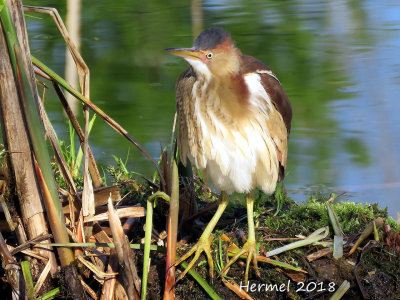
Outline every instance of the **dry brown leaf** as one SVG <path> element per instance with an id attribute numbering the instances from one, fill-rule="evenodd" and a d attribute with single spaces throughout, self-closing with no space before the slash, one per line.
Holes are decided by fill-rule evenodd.
<path id="1" fill-rule="evenodd" d="M 319 250 L 311 254 L 310 254 L 306 257 L 309 262 L 310 262 L 317 259 L 327 255 L 331 253 L 333 253 L 333 249 L 329 248 L 325 248 L 320 250 Z"/>
<path id="2" fill-rule="evenodd" d="M 233 281 L 229 281 L 226 279 L 222 277 L 222 280 L 226 287 L 227 287 L 231 290 L 242 299 L 244 299 L 253 300 L 253 299 L 245 290 L 240 288 L 240 287 L 237 283 Z"/>
<path id="3" fill-rule="evenodd" d="M 288 277 L 295 282 L 305 282 L 305 274 L 301 272 L 289 272 L 285 271 L 284 274 Z"/>

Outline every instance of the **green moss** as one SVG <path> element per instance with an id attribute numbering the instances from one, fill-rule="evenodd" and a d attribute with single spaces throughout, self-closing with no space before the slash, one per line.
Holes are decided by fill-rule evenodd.
<path id="1" fill-rule="evenodd" d="M 327 208 L 325 203 L 326 199 L 319 200 L 315 199 L 309 199 L 304 203 L 298 204 L 286 196 L 284 207 L 278 217 L 271 214 L 266 215 L 263 221 L 263 226 L 278 233 L 282 236 L 291 237 L 295 234 L 307 234 L 312 232 L 319 228 L 326 226 L 331 226 Z M 350 202 L 339 202 L 332 205 L 338 217 L 340 224 L 345 235 L 362 232 L 367 224 L 376 218 L 381 217 L 397 232 L 398 226 L 394 219 L 387 215 L 387 208 L 380 209 L 377 204 L 365 204 Z M 263 204 L 270 204 L 270 202 L 266 202 Z"/>

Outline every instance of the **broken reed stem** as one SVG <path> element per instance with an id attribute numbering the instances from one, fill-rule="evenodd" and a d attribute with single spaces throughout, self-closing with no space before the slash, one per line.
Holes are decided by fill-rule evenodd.
<path id="1" fill-rule="evenodd" d="M 54 238 L 56 242 L 65 243 L 69 242 L 69 238 L 67 233 L 63 215 L 62 212 L 61 207 L 57 207 L 54 203 L 46 182 L 43 177 L 41 170 L 38 164 L 35 159 L 35 167 L 36 173 L 38 180 L 39 185 L 41 189 L 44 203 L 46 208 L 48 219 L 52 232 Z M 59 254 L 59 258 L 62 266 L 66 266 L 74 261 L 74 257 L 71 248 L 65 247 L 61 247 L 57 249 Z"/>
<path id="2" fill-rule="evenodd" d="M 4 74 L 4 82 L 0 83 L 1 110 L 3 115 L 3 135 L 8 153 L 9 168 L 10 176 L 16 182 L 9 182 L 10 186 L 15 186 L 17 191 L 12 193 L 18 196 L 23 219 L 29 238 L 33 238 L 44 232 L 48 232 L 47 224 L 43 213 L 44 209 L 40 197 L 40 192 L 35 177 L 35 172 L 31 149 L 33 148 L 49 181 L 54 180 L 47 151 L 47 146 L 44 141 L 43 134 L 36 105 L 39 100 L 37 89 L 33 73 L 29 47 L 21 1 L 15 0 L 1 0 L 0 5 L 1 20 L 0 45 L 0 73 Z M 55 256 L 52 252 L 39 250 L 44 255 L 48 256 L 52 261 L 52 273 L 56 272 Z M 56 188 L 52 190 L 55 201 L 59 201 Z M 17 231 L 22 232 L 19 227 Z"/>
<path id="3" fill-rule="evenodd" d="M 52 81 L 53 86 L 66 113 L 77 135 L 82 149 L 84 148 L 84 134 L 77 119 L 67 101 L 60 87 L 56 81 Z M 90 146 L 89 144 L 88 148 L 89 162 L 89 171 L 92 177 L 94 187 L 98 187 L 102 186 L 102 183 L 100 174 Z"/>
<path id="4" fill-rule="evenodd" d="M 84 146 L 83 150 L 84 156 L 84 174 L 83 172 L 84 184 L 82 198 L 82 212 L 84 217 L 94 217 L 95 211 L 94 197 L 93 188 L 92 182 L 88 171 L 89 163 L 88 147 L 89 129 L 89 124 L 90 118 L 89 113 L 89 109 L 87 105 L 83 105 L 85 125 Z M 85 237 L 89 238 L 92 234 L 93 224 L 89 223 L 85 228 Z"/>
<path id="5" fill-rule="evenodd" d="M 373 233 L 374 229 L 374 222 L 377 228 L 378 227 L 382 226 L 383 222 L 383 218 L 379 217 L 377 219 L 369 223 L 364 230 L 352 248 L 349 252 L 348 255 L 352 255 L 356 250 L 361 243 L 371 234 Z"/>
<path id="6" fill-rule="evenodd" d="M 32 55 L 32 62 L 45 73 L 49 76 L 74 96 L 80 101 L 90 107 L 94 112 L 102 117 L 107 124 L 108 124 L 115 130 L 122 135 L 132 143 L 147 159 L 153 163 L 156 168 L 160 178 L 160 180 L 165 186 L 165 181 L 159 167 L 157 163 L 144 149 L 125 129 L 114 120 L 106 114 L 90 100 L 74 89 L 61 77 L 45 65 L 39 60 Z"/>
<path id="7" fill-rule="evenodd" d="M 49 14 L 51 16 L 60 32 L 72 56 L 77 68 L 79 79 L 80 86 L 82 93 L 83 97 L 89 98 L 90 89 L 90 74 L 89 69 L 80 54 L 77 48 L 71 38 L 58 12 L 55 8 L 48 7 L 44 7 L 24 6 L 24 10 L 29 12 Z M 94 160 L 93 155 L 89 147 L 88 147 L 90 163 L 89 168 L 92 178 L 94 187 L 98 187 L 102 186 L 102 180 L 96 164 Z M 81 137 L 80 135 L 81 146 L 84 150 L 83 144 L 84 144 L 83 132 Z M 61 101 L 62 97 L 66 102 L 64 96 L 60 97 L 60 93 L 57 91 Z M 71 120 L 72 110 L 70 110 L 70 114 L 67 113 Z M 69 106 L 67 102 L 68 109 Z"/>
<path id="8" fill-rule="evenodd" d="M 38 102 L 41 116 L 45 129 L 47 135 L 49 139 L 54 152 L 57 164 L 60 170 L 64 180 L 68 186 L 70 194 L 74 196 L 75 200 L 80 200 L 77 194 L 77 190 L 73 179 L 59 145 L 57 141 L 55 133 L 53 128 L 49 120 L 45 110 L 41 101 Z"/>
<path id="9" fill-rule="evenodd" d="M 6 265 L 12 262 L 15 262 L 15 260 L 9 250 L 1 232 L 0 233 L 0 251 L 3 257 L 4 261 L 4 262 Z"/>
<path id="10" fill-rule="evenodd" d="M 176 250 L 177 238 L 178 224 L 179 202 L 179 183 L 178 170 L 175 159 L 172 159 L 172 180 L 171 195 L 168 222 L 167 250 L 166 269 L 165 279 L 164 298 L 165 300 L 174 299 L 175 295 L 175 266 L 170 267 L 176 259 Z"/>
<path id="11" fill-rule="evenodd" d="M 111 230 L 115 246 L 115 248 L 121 272 L 119 274 L 119 279 L 120 279 L 128 297 L 128 299 L 139 299 L 138 291 L 140 293 L 140 280 L 137 275 L 137 271 L 130 252 L 129 244 L 127 238 L 123 232 L 122 226 L 119 218 L 115 211 L 110 197 L 108 200 L 109 220 Z"/>

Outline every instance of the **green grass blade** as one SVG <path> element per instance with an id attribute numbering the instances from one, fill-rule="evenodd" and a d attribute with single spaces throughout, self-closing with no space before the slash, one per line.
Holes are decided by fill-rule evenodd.
<path id="1" fill-rule="evenodd" d="M 332 226 L 334 230 L 334 234 L 337 236 L 344 236 L 343 232 L 341 228 L 339 220 L 335 211 L 334 210 L 332 203 L 328 200 L 326 203 L 328 211 L 328 213 Z"/>
<path id="2" fill-rule="evenodd" d="M 340 300 L 348 290 L 350 287 L 350 283 L 346 280 L 344 280 L 342 284 L 340 286 L 338 290 L 334 293 L 330 299 L 333 300 Z"/>
<path id="3" fill-rule="evenodd" d="M 277 216 L 279 213 L 283 205 L 284 199 L 283 191 L 281 189 L 281 183 L 278 183 L 276 189 L 274 196 L 277 203 L 277 207 L 274 216 Z"/>
<path id="4" fill-rule="evenodd" d="M 326 226 L 317 230 L 311 234 L 305 239 L 297 241 L 270 251 L 266 254 L 267 257 L 279 254 L 283 252 L 308 245 L 326 238 L 329 233 L 329 227 Z"/>
<path id="5" fill-rule="evenodd" d="M 224 269 L 223 255 L 222 252 L 222 241 L 221 237 L 219 237 L 218 244 L 219 257 L 219 261 L 221 268 L 220 270 Z"/>
<path id="6" fill-rule="evenodd" d="M 56 294 L 60 293 L 60 288 L 58 287 L 54 289 L 45 294 L 38 299 L 43 300 L 49 300 L 53 299 L 58 295 Z"/>
<path id="7" fill-rule="evenodd" d="M 191 268 L 188 272 L 200 285 L 210 297 L 214 300 L 222 300 L 222 299 L 212 288 L 201 276 L 201 275 Z M 184 269 L 186 269 L 188 265 L 188 263 L 184 261 L 179 265 Z M 179 259 L 179 256 L 177 256 L 177 259 Z"/>
<path id="8" fill-rule="evenodd" d="M 156 204 L 157 198 L 162 198 L 169 202 L 169 196 L 164 193 L 159 191 L 150 196 L 147 201 L 147 211 L 146 215 L 145 234 L 145 240 L 143 260 L 143 274 L 142 278 L 141 297 L 142 300 L 146 299 L 147 283 L 148 275 L 149 261 L 151 241 L 152 228 L 153 208 Z"/>
<path id="9" fill-rule="evenodd" d="M 29 300 L 35 300 L 36 298 L 33 282 L 31 274 L 29 262 L 27 261 L 22 261 L 21 263 L 21 267 L 23 274 L 25 282 L 27 292 Z"/>
<path id="10" fill-rule="evenodd" d="M 331 202 L 331 200 L 335 199 L 335 195 L 333 193 L 330 198 L 326 203 L 327 209 L 328 209 L 328 213 L 334 232 L 334 243 L 333 256 L 336 260 L 337 259 L 341 258 L 343 255 L 343 237 L 344 235 L 340 225 L 340 223 L 336 213 Z"/>
<path id="11" fill-rule="evenodd" d="M 298 268 L 284 262 L 275 260 L 273 259 L 269 259 L 271 260 L 267 263 L 269 263 L 273 265 L 281 267 L 295 271 L 304 271 L 300 268 Z"/>

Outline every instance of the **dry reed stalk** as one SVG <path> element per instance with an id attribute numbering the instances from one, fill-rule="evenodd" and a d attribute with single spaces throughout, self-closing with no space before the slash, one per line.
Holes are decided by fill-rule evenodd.
<path id="1" fill-rule="evenodd" d="M 89 70 L 86 64 L 80 54 L 75 45 L 72 41 L 68 32 L 58 12 L 55 8 L 45 7 L 24 6 L 25 11 L 37 13 L 41 13 L 48 14 L 51 16 L 60 32 L 76 64 L 79 80 L 80 86 L 82 93 L 86 98 L 91 98 L 89 97 L 90 85 L 90 75 Z M 90 152 L 87 147 L 88 156 L 89 154 L 90 163 L 88 166 L 93 181 L 93 185 L 96 187 L 102 186 L 102 180 L 93 156 L 91 150 Z"/>
<path id="2" fill-rule="evenodd" d="M 102 289 L 101 300 L 107 300 L 112 299 L 116 292 L 116 283 L 117 281 L 115 276 L 114 278 L 106 279 Z M 118 268 L 118 259 L 116 255 L 116 253 L 114 249 L 112 249 L 110 254 L 108 266 L 107 273 L 113 273 L 117 272 Z"/>
<path id="3" fill-rule="evenodd" d="M 123 208 L 119 208 L 115 210 L 118 216 L 118 218 L 136 218 L 145 216 L 145 209 L 142 207 L 127 207 Z M 92 222 L 105 221 L 109 219 L 109 214 L 110 213 L 106 212 L 105 213 L 101 213 L 91 217 L 90 216 L 85 218 L 84 222 Z"/>
<path id="4" fill-rule="evenodd" d="M 359 238 L 353 246 L 349 252 L 348 255 L 352 255 L 357 249 L 360 245 L 368 236 L 372 234 L 374 230 L 374 226 L 376 225 L 376 227 L 381 227 L 383 224 L 383 219 L 380 217 L 379 216 L 376 220 L 372 221 L 369 223 L 361 234 Z"/>
<path id="5" fill-rule="evenodd" d="M 110 197 L 108 201 L 109 217 L 109 221 L 112 234 L 119 263 L 119 268 L 120 270 L 119 277 L 123 286 L 124 287 L 129 299 L 139 299 L 138 291 L 140 291 L 140 280 L 137 274 L 135 263 L 134 263 L 128 239 L 123 232 L 122 226 L 117 214 L 113 207 L 112 202 Z"/>
<path id="6" fill-rule="evenodd" d="M 51 195 L 43 176 L 39 166 L 35 160 L 35 169 L 38 182 L 41 189 L 43 200 L 45 204 L 50 227 L 51 227 L 53 236 L 56 242 L 64 243 L 65 240 L 69 241 L 65 225 L 59 222 L 61 216 L 59 216 L 56 208 L 53 203 Z M 60 261 L 62 266 L 66 266 L 70 264 L 70 262 L 74 261 L 73 253 L 71 249 L 67 247 L 58 247 L 57 250 L 59 254 Z"/>
<path id="7" fill-rule="evenodd" d="M 81 128 L 79 123 L 61 89 L 57 83 L 53 81 L 53 86 L 66 113 L 77 135 L 82 149 L 84 148 L 84 133 Z M 92 152 L 90 146 L 88 146 L 89 164 L 89 171 L 93 179 L 100 175 Z M 94 187 L 101 187 L 102 183 L 97 179 L 93 181 Z M 39 69 L 41 73 L 47 75 Z"/>
<path id="8" fill-rule="evenodd" d="M 17 194 L 21 211 L 21 216 L 26 227 L 27 232 L 30 239 L 34 238 L 43 233 L 47 233 L 48 229 L 44 214 L 44 209 L 40 197 L 40 193 L 35 178 L 34 164 L 32 160 L 31 149 L 27 132 L 24 124 L 24 120 L 19 103 L 18 89 L 15 84 L 15 80 L 11 80 L 14 76 L 4 35 L 3 29 L 0 28 L 0 97 L 1 101 L 3 137 L 5 141 L 5 146 L 8 152 L 6 159 L 7 163 L 8 201 L 15 199 Z M 15 25 L 15 29 L 21 46 L 22 58 L 25 62 L 24 66 L 31 66 L 29 48 L 24 19 L 22 14 L 20 1 L 10 0 L 6 2 L 11 10 L 11 16 Z M 47 250 L 34 248 L 40 253 L 50 258 L 52 262 L 51 272 L 54 274 L 57 267 L 54 254 Z M 27 67 L 25 71 L 28 76 L 30 85 L 34 96 L 37 95 L 37 91 L 31 68 Z M 18 226 L 16 232 L 20 243 L 24 242 L 22 227 Z M 44 248 L 52 249 L 49 246 Z"/>
<path id="9" fill-rule="evenodd" d="M 42 103 L 43 102 L 39 101 L 39 105 L 41 117 L 45 128 L 46 133 L 51 145 L 55 155 L 56 161 L 62 176 L 69 189 L 70 194 L 74 197 L 75 200 L 80 201 L 80 200 L 77 194 L 77 190 L 72 176 L 69 169 L 56 138 L 54 130 L 48 118 Z"/>
<path id="10" fill-rule="evenodd" d="M 179 197 L 179 181 L 177 165 L 175 160 L 172 160 L 172 182 L 171 187 L 170 208 L 168 220 L 167 252 L 166 267 L 165 282 L 164 295 L 164 299 L 169 300 L 175 298 L 175 266 L 169 267 L 174 263 L 176 259 L 177 233 L 178 229 Z"/>
<path id="11" fill-rule="evenodd" d="M 107 205 L 108 198 L 111 194 L 112 201 L 115 202 L 121 201 L 120 190 L 119 186 L 112 186 L 108 187 L 94 188 L 94 198 L 96 208 L 96 212 L 103 212 L 107 211 L 107 207 L 103 205 Z M 77 220 L 71 217 L 71 208 L 68 201 L 64 200 L 62 204 L 63 208 L 63 214 L 70 214 L 70 220 Z M 81 203 L 74 203 L 74 209 L 73 214 L 78 215 L 80 211 L 81 207 Z M 80 190 L 78 193 L 78 197 L 81 197 L 82 193 Z M 68 197 L 67 191 L 64 196 Z"/>
<path id="12" fill-rule="evenodd" d="M 116 283 L 117 281 L 115 275 L 114 277 L 106 278 L 102 288 L 102 291 L 100 299 L 105 300 L 112 299 L 116 292 Z M 115 249 L 106 248 L 104 248 L 104 252 L 109 255 L 107 273 L 114 273 L 118 272 L 118 259 L 116 255 Z M 93 233 L 95 238 L 98 243 L 111 243 L 113 242 L 98 223 L 95 223 L 93 227 Z"/>

